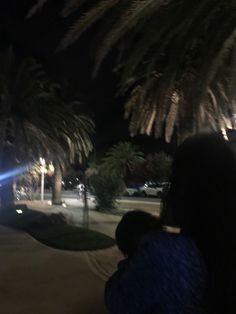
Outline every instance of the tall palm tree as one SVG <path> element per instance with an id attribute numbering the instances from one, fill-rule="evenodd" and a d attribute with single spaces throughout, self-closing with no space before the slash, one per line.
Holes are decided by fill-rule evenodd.
<path id="1" fill-rule="evenodd" d="M 38 160 L 40 156 L 56 156 L 57 161 L 61 164 L 67 159 L 73 158 L 73 156 L 81 150 L 87 153 L 92 149 L 92 142 L 89 136 L 93 130 L 93 122 L 87 117 L 79 117 L 75 110 L 74 106 L 62 104 L 59 100 L 55 98 L 55 86 L 46 79 L 41 66 L 33 59 L 26 59 L 22 61 L 17 60 L 11 47 L 6 51 L 0 53 L 0 140 L 0 172 L 4 173 L 11 170 L 17 165 L 27 163 L 33 160 Z M 13 178 L 9 175 L 1 184 L 1 207 L 6 208 L 11 207 L 13 203 Z M 88 133 L 88 126 L 90 129 Z"/>
<path id="2" fill-rule="evenodd" d="M 55 170 L 54 175 L 54 182 L 52 198 L 52 203 L 57 204 L 61 204 L 61 188 L 62 174 L 63 168 L 69 164 L 74 163 L 76 159 L 80 164 L 83 164 L 93 148 L 93 144 L 94 124 L 92 120 L 84 109 L 84 106 L 79 101 L 75 100 L 71 102 L 68 102 L 59 95 L 54 95 L 54 100 L 59 107 L 64 108 L 64 112 L 61 117 L 62 130 L 60 127 L 57 127 L 57 135 L 56 135 L 58 143 L 64 147 L 63 153 L 59 155 L 58 154 L 53 156 L 54 166 Z"/>
<path id="3" fill-rule="evenodd" d="M 9 48 L 7 51 L 1 52 L 0 57 L 0 143 L 0 170 L 2 175 L 6 174 L 7 178 L 1 184 L 1 207 L 5 208 L 12 206 L 13 200 L 13 191 L 12 187 L 13 179 L 11 175 L 7 176 L 6 173 L 13 169 L 17 164 L 17 160 L 23 162 L 32 158 L 32 152 L 40 154 L 41 150 L 45 150 L 47 145 L 46 141 L 42 141 L 42 145 L 35 147 L 35 138 L 40 137 L 37 126 L 32 124 L 30 116 L 34 115 L 32 108 L 36 107 L 40 99 L 44 98 L 44 92 L 42 88 L 42 84 L 43 72 L 41 67 L 33 59 L 27 59 L 19 63 L 15 56 L 12 48 Z M 30 142 L 32 143 L 31 147 L 28 147 Z M 43 133 L 41 137 L 45 135 Z"/>
<path id="4" fill-rule="evenodd" d="M 231 118 L 236 112 L 234 87 L 236 79 L 236 2 L 232 0 L 221 1 L 213 0 L 202 0 L 193 2 L 186 0 L 98 0 L 92 4 L 88 1 L 65 0 L 65 5 L 61 15 L 65 17 L 76 11 L 83 13 L 70 29 L 60 44 L 58 49 L 63 49 L 72 44 L 90 27 L 96 23 L 100 28 L 100 40 L 96 55 L 95 74 L 105 58 L 115 47 L 120 54 L 115 67 L 121 77 L 119 89 L 123 92 L 127 92 L 130 96 L 126 104 L 126 117 L 130 117 L 130 130 L 133 135 L 139 132 L 159 136 L 165 133 L 166 140 L 169 141 L 176 127 L 182 136 L 205 128 L 219 129 L 227 127 L 231 122 Z M 29 13 L 29 17 L 51 0 L 37 0 L 35 5 Z"/>

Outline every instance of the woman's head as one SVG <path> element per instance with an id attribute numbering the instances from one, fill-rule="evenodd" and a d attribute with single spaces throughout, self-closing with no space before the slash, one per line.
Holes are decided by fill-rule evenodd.
<path id="1" fill-rule="evenodd" d="M 168 205 L 177 224 L 181 227 L 183 231 L 199 238 L 205 238 L 211 236 L 215 236 L 223 233 L 227 233 L 227 225 L 231 223 L 234 218 L 234 209 L 236 206 L 236 163 L 235 156 L 228 143 L 223 137 L 217 134 L 200 134 L 187 139 L 178 149 L 174 159 L 172 172 L 171 185 L 167 200 Z"/>
<path id="2" fill-rule="evenodd" d="M 186 140 L 178 149 L 174 159 L 172 172 L 171 185 L 167 198 L 167 208 L 172 214 L 175 221 L 182 230 L 182 232 L 191 236 L 199 248 L 206 263 L 209 273 L 209 302 L 213 313 L 230 313 L 229 309 L 234 302 L 235 306 L 234 296 L 236 287 L 236 274 L 235 270 L 236 260 L 236 239 L 235 235 L 236 213 L 236 165 L 235 154 L 231 149 L 229 142 L 225 141 L 220 135 L 214 134 L 200 134 L 192 137 Z"/>
<path id="3" fill-rule="evenodd" d="M 158 229 L 160 225 L 159 220 L 154 216 L 146 212 L 136 210 L 125 213 L 117 227 L 115 237 L 116 235 L 116 242 L 118 247 L 123 254 L 130 257 L 134 254 L 142 237 L 147 233 Z"/>

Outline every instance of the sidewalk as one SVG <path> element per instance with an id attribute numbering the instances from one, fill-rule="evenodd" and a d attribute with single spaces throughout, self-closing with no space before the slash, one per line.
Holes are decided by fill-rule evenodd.
<path id="1" fill-rule="evenodd" d="M 1 226 L 0 227 L 0 289 L 1 313 L 6 314 L 100 314 L 106 313 L 103 301 L 104 286 L 107 279 L 114 271 L 118 262 L 121 258 L 119 251 L 114 247 L 104 250 L 89 252 L 72 252 L 57 250 L 43 245 L 32 238 L 28 234 Z M 91 210 L 91 228 L 100 231 L 104 229 L 104 225 L 111 225 L 106 230 L 106 234 L 112 235 L 116 224 L 120 218 L 119 216 L 110 215 L 100 216 L 100 224 Z M 45 211 L 49 210 L 46 205 L 40 209 Z M 52 210 L 58 211 L 57 207 Z M 35 204 L 36 208 L 40 204 Z"/>

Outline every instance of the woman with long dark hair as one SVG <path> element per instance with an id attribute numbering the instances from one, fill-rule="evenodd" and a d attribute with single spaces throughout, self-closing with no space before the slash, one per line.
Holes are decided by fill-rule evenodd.
<path id="1" fill-rule="evenodd" d="M 174 159 L 170 190 L 167 197 L 167 207 L 174 221 L 181 229 L 181 233 L 192 238 L 199 249 L 204 259 L 207 270 L 207 295 L 208 311 L 211 313 L 236 313 L 236 270 L 236 184 L 236 165 L 235 154 L 232 150 L 229 143 L 223 139 L 223 137 L 217 134 L 201 134 L 187 139 L 178 149 Z"/>

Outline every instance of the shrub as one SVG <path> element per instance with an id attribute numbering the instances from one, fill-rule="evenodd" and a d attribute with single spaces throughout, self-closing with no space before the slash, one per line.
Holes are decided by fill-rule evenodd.
<path id="1" fill-rule="evenodd" d="M 119 195 L 122 190 L 124 185 L 123 181 L 120 177 L 114 176 L 104 173 L 99 173 L 99 174 L 92 177 L 91 180 L 91 184 L 93 188 L 98 211 L 99 210 L 112 210 L 116 208 L 116 200 L 117 195 Z"/>

